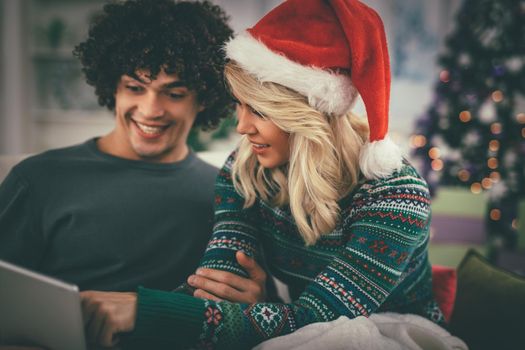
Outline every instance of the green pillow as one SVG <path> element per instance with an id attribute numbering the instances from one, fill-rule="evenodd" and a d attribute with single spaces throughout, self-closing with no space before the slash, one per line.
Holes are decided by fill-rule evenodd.
<path id="1" fill-rule="evenodd" d="M 494 266 L 474 250 L 469 250 L 457 269 L 457 293 L 450 325 L 451 332 L 465 341 L 469 346 L 471 350 L 486 349 L 525 349 L 525 278 L 513 273 Z"/>

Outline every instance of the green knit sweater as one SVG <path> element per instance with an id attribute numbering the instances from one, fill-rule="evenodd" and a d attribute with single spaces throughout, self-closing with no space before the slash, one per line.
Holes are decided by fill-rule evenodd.
<path id="1" fill-rule="evenodd" d="M 333 320 L 342 315 L 352 318 L 385 311 L 420 314 L 436 322 L 443 322 L 443 317 L 433 298 L 431 288 L 431 270 L 428 257 L 430 202 L 427 186 L 411 165 L 405 164 L 402 169 L 386 179 L 364 182 L 351 193 L 340 201 L 341 213 L 338 225 L 330 234 L 325 235 L 313 246 L 306 247 L 298 231 L 288 207 L 273 207 L 260 200 L 250 208 L 243 209 L 243 199 L 234 189 L 231 177 L 231 167 L 235 153 L 228 160 L 218 176 L 216 184 L 216 203 L 214 232 L 201 263 L 202 267 L 226 270 L 243 276 L 247 273 L 236 263 L 235 252 L 241 250 L 269 268 L 269 272 L 288 284 L 294 301 L 290 303 L 271 303 L 241 304 L 203 300 L 185 294 L 161 292 L 143 288 L 139 288 L 138 313 L 133 338 L 160 342 L 177 347 L 194 346 L 205 348 L 249 348 L 267 339 L 291 333 L 308 324 Z"/>

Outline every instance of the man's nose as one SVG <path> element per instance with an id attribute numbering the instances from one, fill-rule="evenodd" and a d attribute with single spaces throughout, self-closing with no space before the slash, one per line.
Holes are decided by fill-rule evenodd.
<path id="1" fill-rule="evenodd" d="M 240 134 L 242 135 L 247 134 L 253 134 L 256 132 L 256 128 L 252 122 L 250 113 L 247 108 L 243 106 L 239 106 L 237 109 L 237 117 L 238 123 L 237 121 L 236 131 Z"/>
<path id="2" fill-rule="evenodd" d="M 150 118 L 162 116 L 164 114 L 164 110 L 162 102 L 160 98 L 157 94 L 153 93 L 148 93 L 141 97 L 139 105 L 139 112 L 145 116 Z"/>

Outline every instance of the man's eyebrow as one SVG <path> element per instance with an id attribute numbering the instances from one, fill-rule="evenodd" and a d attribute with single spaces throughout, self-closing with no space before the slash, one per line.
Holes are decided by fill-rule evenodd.
<path id="1" fill-rule="evenodd" d="M 163 88 L 168 89 L 182 87 L 187 87 L 187 84 L 183 81 L 178 80 L 176 81 L 168 82 L 162 86 Z M 143 84 L 148 84 L 148 82 L 142 79 L 138 76 L 133 74 L 134 75 L 125 75 L 124 74 L 123 79 L 128 80 L 134 80 L 139 82 Z"/>
<path id="2" fill-rule="evenodd" d="M 133 73 L 130 74 L 126 74 L 122 77 L 129 80 L 135 80 L 141 83 L 145 84 L 146 82 L 140 78 L 137 74 Z"/>
<path id="3" fill-rule="evenodd" d="M 187 84 L 183 81 L 175 81 L 168 83 L 164 85 L 164 88 L 170 89 L 171 88 L 183 87 L 187 87 Z"/>

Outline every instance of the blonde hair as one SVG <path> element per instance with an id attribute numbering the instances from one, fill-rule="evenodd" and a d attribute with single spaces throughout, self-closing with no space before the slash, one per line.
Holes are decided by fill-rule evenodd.
<path id="1" fill-rule="evenodd" d="M 258 197 L 266 202 L 276 206 L 289 205 L 299 231 L 307 245 L 313 245 L 321 236 L 334 230 L 339 219 L 340 208 L 337 202 L 354 188 L 358 181 L 360 174 L 358 162 L 360 150 L 368 135 L 368 126 L 365 121 L 351 114 L 340 116 L 328 116 L 312 108 L 304 96 L 279 84 L 268 82 L 260 82 L 240 68 L 235 62 L 229 62 L 225 68 L 225 76 L 230 88 L 238 98 L 268 118 L 284 131 L 290 134 L 290 159 L 286 165 L 271 169 L 266 169 L 259 164 L 246 137 L 242 137 L 232 171 L 232 177 L 235 188 L 245 199 L 244 207 L 251 207 Z"/>

